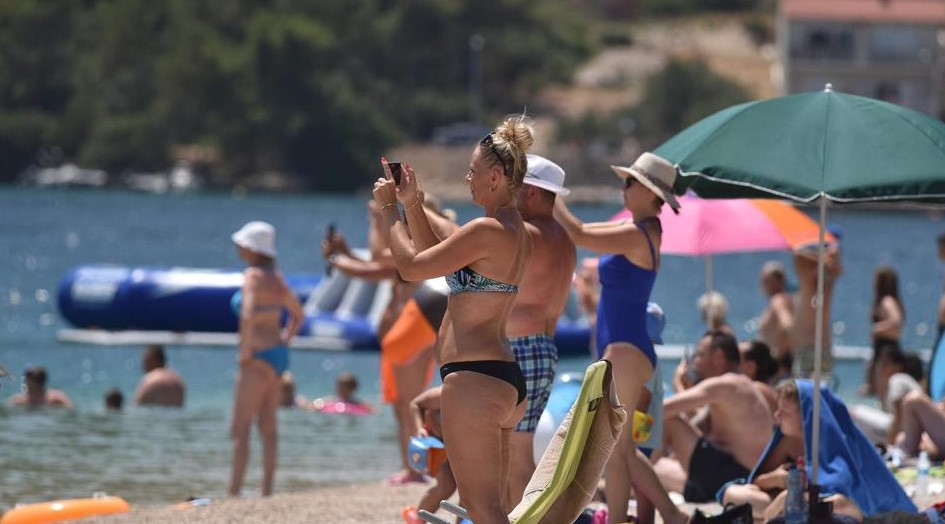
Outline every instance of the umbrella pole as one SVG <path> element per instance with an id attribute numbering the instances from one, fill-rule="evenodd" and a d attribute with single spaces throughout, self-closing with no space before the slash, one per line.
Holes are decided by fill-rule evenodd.
<path id="1" fill-rule="evenodd" d="M 819 448 L 821 392 L 820 387 L 822 368 L 823 341 L 824 321 L 823 323 L 825 260 L 825 246 L 826 210 L 827 200 L 823 192 L 820 196 L 819 223 L 817 288 L 815 299 L 816 316 L 815 321 L 815 340 L 813 384 L 814 389 L 813 400 L 812 454 L 811 458 L 812 470 L 812 483 L 817 483 L 819 466 Z"/>
<path id="2" fill-rule="evenodd" d="M 704 261 L 705 269 L 705 281 L 706 293 L 712 292 L 713 288 L 713 261 L 711 255 L 705 255 Z"/>

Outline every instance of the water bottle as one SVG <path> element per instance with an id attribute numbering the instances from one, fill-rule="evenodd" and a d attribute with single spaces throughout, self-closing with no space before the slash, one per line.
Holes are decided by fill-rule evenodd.
<path id="1" fill-rule="evenodd" d="M 798 466 L 793 466 L 788 470 L 787 489 L 787 496 L 785 504 L 785 524 L 803 524 L 807 522 L 807 515 L 805 509 L 805 491 L 803 485 L 803 479 L 801 471 Z"/>
<path id="2" fill-rule="evenodd" d="M 922 451 L 919 456 L 917 464 L 917 475 L 914 494 L 914 501 L 920 508 L 924 506 L 929 494 L 930 468 L 930 461 L 926 451 Z"/>

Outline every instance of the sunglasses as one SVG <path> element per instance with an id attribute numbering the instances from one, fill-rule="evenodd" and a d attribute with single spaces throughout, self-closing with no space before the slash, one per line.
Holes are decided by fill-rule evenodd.
<path id="1" fill-rule="evenodd" d="M 493 139 L 494 133 L 487 133 L 479 142 L 479 144 L 489 147 L 490 151 L 497 157 L 501 164 L 507 176 L 511 173 L 506 164 L 504 159 L 495 146 Z"/>
<path id="2" fill-rule="evenodd" d="M 628 175 L 625 179 L 624 184 L 624 189 L 629 189 L 632 185 L 636 180 L 634 177 Z"/>

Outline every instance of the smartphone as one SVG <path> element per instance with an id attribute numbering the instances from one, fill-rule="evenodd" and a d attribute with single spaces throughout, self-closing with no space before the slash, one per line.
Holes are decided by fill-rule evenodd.
<path id="1" fill-rule="evenodd" d="M 400 162 L 388 162 L 388 166 L 393 179 L 395 181 L 395 185 L 400 185 L 402 173 L 402 166 Z"/>

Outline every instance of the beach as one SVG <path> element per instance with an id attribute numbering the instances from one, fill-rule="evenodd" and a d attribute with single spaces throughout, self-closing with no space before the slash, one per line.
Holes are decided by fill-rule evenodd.
<path id="1" fill-rule="evenodd" d="M 214 500 L 210 505 L 183 509 L 178 506 L 143 506 L 133 508 L 132 513 L 82 520 L 83 523 L 115 524 L 120 523 L 154 524 L 172 522 L 184 524 L 189 523 L 203 523 L 208 524 L 241 522 L 289 524 L 294 523 L 403 523 L 399 510 L 408 505 L 415 505 L 430 484 L 410 484 L 398 486 L 388 486 L 382 480 L 335 487 L 329 487 L 302 492 L 278 494 L 268 498 L 253 498 Z"/>

